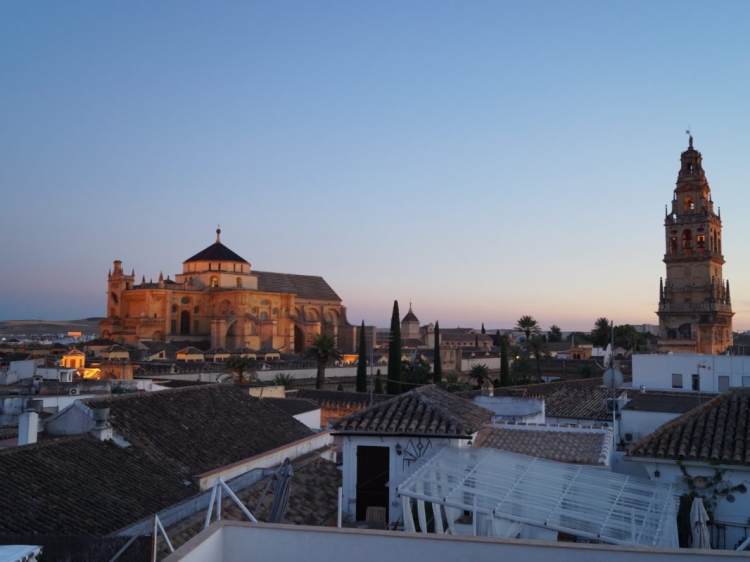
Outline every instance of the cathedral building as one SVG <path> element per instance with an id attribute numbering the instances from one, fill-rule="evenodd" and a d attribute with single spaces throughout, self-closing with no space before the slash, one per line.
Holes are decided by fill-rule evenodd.
<path id="1" fill-rule="evenodd" d="M 337 336 L 341 352 L 355 352 L 356 328 L 348 323 L 341 299 L 322 277 L 257 271 L 252 270 L 250 263 L 220 242 L 221 231 L 217 229 L 216 242 L 183 262 L 183 270 L 173 281 L 160 275 L 158 283 L 135 282 L 135 273 L 125 274 L 119 260 L 114 262 L 114 269 L 108 273 L 107 317 L 99 321 L 101 336 L 122 343 L 137 343 L 143 340 L 162 341 L 193 341 L 210 340 L 210 346 L 233 350 L 243 347 L 255 349 L 275 349 L 283 353 L 302 352 L 311 335 L 323 333 Z"/>
<path id="2" fill-rule="evenodd" d="M 658 316 L 659 320 L 659 352 L 720 354 L 733 344 L 731 304 L 729 282 L 723 279 L 722 268 L 725 261 L 722 252 L 722 224 L 720 214 L 715 212 L 710 189 L 702 164 L 702 154 L 693 148 L 693 139 L 691 135 L 688 149 L 681 154 L 681 164 L 671 205 L 665 216 L 665 248 L 666 279 L 660 280 Z"/>

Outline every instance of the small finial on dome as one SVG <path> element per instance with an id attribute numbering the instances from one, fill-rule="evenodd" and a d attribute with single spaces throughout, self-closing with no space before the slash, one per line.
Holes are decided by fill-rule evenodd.
<path id="1" fill-rule="evenodd" d="M 220 243 L 220 238 L 221 230 L 219 226 L 217 226 L 216 232 L 217 236 L 216 241 L 218 243 Z"/>
<path id="2" fill-rule="evenodd" d="M 690 126 L 686 131 L 686 133 L 689 137 L 689 149 L 693 149 L 693 138 L 691 133 Z"/>

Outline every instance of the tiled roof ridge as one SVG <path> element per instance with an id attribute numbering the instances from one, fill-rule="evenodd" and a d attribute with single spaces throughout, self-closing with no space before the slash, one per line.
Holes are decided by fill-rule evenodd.
<path id="1" fill-rule="evenodd" d="M 413 389 L 419 394 L 419 401 L 426 407 L 432 407 L 439 411 L 434 412 L 439 416 L 451 422 L 450 429 L 461 427 L 464 423 L 455 417 L 452 412 L 445 410 L 423 393 L 426 391 L 431 391 L 438 388 L 434 383 Z M 477 405 L 472 402 L 460 397 L 455 397 L 458 399 L 463 400 L 479 408 L 486 409 Z M 430 427 L 435 426 L 435 420 L 430 425 Z"/>
<path id="2" fill-rule="evenodd" d="M 750 440 L 745 445 L 745 451 L 738 450 L 744 444 L 735 438 L 735 430 L 738 423 L 742 426 L 743 420 L 735 420 L 743 413 L 741 409 L 744 407 L 744 427 L 739 428 L 742 433 L 747 433 L 748 402 L 741 403 L 743 397 L 750 396 L 750 388 L 734 388 L 691 410 L 634 443 L 628 451 L 631 456 L 660 458 L 717 461 L 722 464 L 750 464 Z M 725 425 L 732 430 L 728 436 Z"/>
<path id="3" fill-rule="evenodd" d="M 554 424 L 556 423 L 536 422 L 527 422 L 505 421 L 499 420 L 485 426 L 490 428 L 507 426 L 527 428 L 533 429 L 538 427 L 547 428 L 574 429 L 583 430 L 601 433 L 604 433 L 612 429 L 597 426 L 589 425 L 566 423 Z"/>
<path id="4" fill-rule="evenodd" d="M 143 398 L 147 396 L 154 397 L 164 393 L 174 393 L 196 391 L 203 389 L 217 387 L 233 387 L 233 385 L 216 383 L 212 384 L 195 385 L 177 388 L 170 388 L 166 390 L 161 390 L 156 392 L 140 391 L 126 393 L 118 395 L 113 394 L 94 397 L 81 400 L 82 403 L 86 404 L 99 401 L 122 401 L 139 397 Z"/>
<path id="5" fill-rule="evenodd" d="M 83 433 L 73 435 L 57 437 L 53 439 L 46 439 L 35 443 L 13 447 L 8 447 L 0 450 L 0 456 L 9 455 L 16 453 L 20 454 L 24 452 L 56 445 L 77 440 L 86 439 L 94 439 L 87 433 Z"/>

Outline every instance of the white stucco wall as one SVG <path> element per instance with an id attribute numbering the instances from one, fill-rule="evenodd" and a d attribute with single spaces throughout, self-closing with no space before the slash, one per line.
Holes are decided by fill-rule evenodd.
<path id="1" fill-rule="evenodd" d="M 633 374 L 633 388 L 644 386 L 648 389 L 673 389 L 672 382 L 672 374 L 681 374 L 683 383 L 682 390 L 688 391 L 692 390 L 692 374 L 700 374 L 700 390 L 706 392 L 719 392 L 719 376 L 729 376 L 729 387 L 750 386 L 750 357 L 721 355 L 684 354 L 662 355 L 651 355 L 634 355 L 632 364 Z"/>
<path id="2" fill-rule="evenodd" d="M 632 439 L 625 442 L 635 442 L 644 437 L 652 433 L 662 425 L 682 415 L 678 413 L 653 412 L 630 410 L 624 409 L 619 420 L 618 427 L 621 440 L 625 440 L 626 434 L 632 434 Z"/>
<path id="3" fill-rule="evenodd" d="M 687 461 L 683 463 L 690 477 L 702 476 L 713 477 L 718 469 L 727 469 L 721 480 L 731 486 L 736 486 L 744 483 L 748 490 L 744 493 L 734 493 L 735 502 L 730 502 L 725 499 L 719 499 L 715 512 L 715 521 L 726 526 L 725 537 L 725 548 L 733 549 L 735 544 L 750 535 L 750 467 L 729 467 L 721 465 L 715 467 L 705 463 L 698 463 Z M 649 460 L 634 458 L 630 458 L 631 461 L 641 464 L 648 474 L 649 479 L 657 482 L 678 484 L 680 494 L 689 493 L 689 488 L 683 480 L 683 474 L 675 461 L 667 460 Z M 710 493 L 709 489 L 703 493 Z M 655 476 L 658 470 L 659 476 Z"/>
<path id="4" fill-rule="evenodd" d="M 431 561 L 450 561 L 495 562 L 506 560 L 517 562 L 602 562 L 707 562 L 747 560 L 747 553 L 704 551 L 685 549 L 641 548 L 591 544 L 581 544 L 521 539 L 498 539 L 483 537 L 461 537 L 449 535 L 379 531 L 233 522 L 217 522 L 192 539 L 163 562 L 244 562 L 250 559 L 256 562 L 277 561 L 333 562 Z"/>
<path id="5" fill-rule="evenodd" d="M 298 414 L 293 417 L 311 429 L 315 430 L 319 430 L 321 426 L 321 409 L 318 409 Z"/>
<path id="6" fill-rule="evenodd" d="M 348 514 L 347 518 L 354 518 L 356 512 L 357 490 L 357 447 L 362 446 L 386 447 L 390 450 L 389 457 L 389 522 L 394 522 L 401 519 L 402 510 L 401 501 L 397 494 L 397 489 L 410 474 L 420 466 L 420 462 L 409 462 L 413 458 L 407 451 L 415 450 L 420 438 L 423 445 L 424 459 L 432 455 L 440 448 L 445 446 L 466 447 L 469 439 L 450 439 L 425 436 L 421 437 L 407 437 L 395 435 L 351 436 L 343 435 L 343 464 L 342 468 L 343 476 L 343 513 Z M 396 449 L 398 443 L 402 449 L 402 454 L 397 456 Z"/>

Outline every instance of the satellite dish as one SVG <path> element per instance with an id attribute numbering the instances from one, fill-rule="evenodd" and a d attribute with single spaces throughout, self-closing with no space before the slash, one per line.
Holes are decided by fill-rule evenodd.
<path id="1" fill-rule="evenodd" d="M 610 367 L 612 360 L 612 349 L 611 344 L 608 344 L 606 349 L 604 353 L 604 357 L 603 362 L 604 369 L 608 369 Z"/>
<path id="2" fill-rule="evenodd" d="M 624 383 L 623 373 L 618 369 L 608 368 L 603 375 L 603 382 L 606 387 L 613 390 L 620 387 Z"/>

